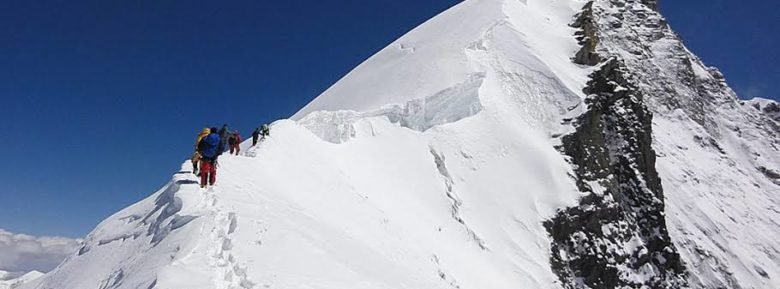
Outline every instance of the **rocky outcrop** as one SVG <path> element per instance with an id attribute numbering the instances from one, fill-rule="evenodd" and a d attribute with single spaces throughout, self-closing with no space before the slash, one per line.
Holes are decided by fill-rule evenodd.
<path id="1" fill-rule="evenodd" d="M 655 11 L 659 11 L 659 0 L 642 0 L 642 3 L 649 7 L 651 9 Z"/>
<path id="2" fill-rule="evenodd" d="M 754 98 L 754 99 L 742 102 L 742 105 L 748 104 L 749 105 L 760 113 L 777 122 L 780 122 L 780 104 L 775 101 L 769 99 L 761 98 Z"/>
<path id="3" fill-rule="evenodd" d="M 780 135 L 780 104 L 774 101 L 769 99 L 759 98 L 754 98 L 754 99 L 742 102 L 742 105 L 749 104 L 753 108 L 759 112 L 763 116 L 765 116 L 763 124 L 764 129 L 768 131 L 775 136 Z M 780 178 L 777 178 L 775 182 L 780 184 Z"/>
<path id="4" fill-rule="evenodd" d="M 545 225 L 553 240 L 551 262 L 565 288 L 678 288 L 687 287 L 685 268 L 668 234 L 664 214 L 663 190 L 655 166 L 655 153 L 652 147 L 652 115 L 648 110 L 641 94 L 626 74 L 623 63 L 614 58 L 607 61 L 593 74 L 586 88 L 588 110 L 576 120 L 576 132 L 563 137 L 562 149 L 574 165 L 578 187 L 585 195 L 578 206 L 560 212 Z"/>
<path id="5" fill-rule="evenodd" d="M 575 16 L 575 21 L 571 26 L 580 29 L 574 33 L 579 43 L 582 47 L 576 54 L 572 60 L 575 63 L 583 65 L 597 65 L 601 60 L 596 50 L 599 40 L 595 30 L 597 26 L 594 19 L 593 10 L 594 1 L 589 1 L 582 9 L 582 11 Z"/>
<path id="6" fill-rule="evenodd" d="M 581 47 L 572 59 L 574 63 L 593 66 L 601 62 L 602 59 L 597 51 L 597 47 L 600 40 L 597 31 L 598 24 L 594 12 L 594 0 L 583 6 L 582 11 L 575 15 L 575 21 L 570 25 L 578 30 L 575 35 Z M 658 19 L 647 19 L 649 20 L 645 25 L 652 28 L 662 27 L 666 25 L 665 21 Z M 642 0 L 641 3 L 654 11 L 658 11 L 658 0 Z M 620 18 L 615 18 L 611 25 L 616 28 L 621 27 L 623 24 Z M 622 0 L 611 0 L 619 6 L 625 6 L 624 2 L 633 2 Z"/>
<path id="7" fill-rule="evenodd" d="M 774 119 L 779 120 L 780 120 L 780 104 L 776 103 L 777 102 L 773 102 L 768 104 L 762 109 L 764 113 L 766 113 L 773 116 Z"/>
<path id="8" fill-rule="evenodd" d="M 774 102 L 764 107 L 762 111 L 773 119 L 780 122 L 780 106 L 778 103 Z"/>
<path id="9" fill-rule="evenodd" d="M 686 270 L 667 230 L 665 218 L 663 189 L 655 165 L 656 155 L 652 145 L 652 115 L 645 102 L 643 94 L 621 60 L 611 58 L 592 74 L 585 89 L 587 109 L 575 122 L 575 132 L 562 138 L 561 151 L 567 155 L 574 166 L 578 188 L 585 194 L 578 206 L 561 211 L 545 225 L 553 240 L 551 248 L 551 265 L 565 288 L 687 288 Z M 595 65 L 602 61 L 598 51 L 599 27 L 594 9 L 594 2 L 588 2 L 577 16 L 572 26 L 580 29 L 575 35 L 582 46 L 573 59 L 576 64 Z M 618 17 L 610 25 L 614 28 L 622 27 L 623 23 Z M 652 9 L 657 9 L 657 1 L 642 1 Z"/>
<path id="10" fill-rule="evenodd" d="M 775 288 L 770 283 L 777 279 L 766 268 L 776 266 L 774 262 L 766 261 L 757 266 L 755 256 L 767 256 L 765 260 L 775 260 L 779 251 L 774 233 L 777 229 L 777 209 L 763 204 L 775 203 L 777 187 L 770 170 L 779 171 L 780 127 L 766 112 L 738 100 L 737 95 L 728 85 L 722 73 L 715 68 L 708 66 L 687 49 L 680 38 L 647 0 L 597 0 L 592 7 L 599 39 L 597 51 L 603 58 L 616 57 L 625 63 L 626 73 L 635 77 L 633 83 L 641 93 L 648 108 L 654 115 L 654 148 L 659 156 L 657 169 L 663 178 L 667 227 L 674 243 L 689 272 L 688 284 L 695 288 Z M 739 244 L 750 243 L 741 247 L 740 253 L 735 255 L 731 236 L 739 236 Z"/>

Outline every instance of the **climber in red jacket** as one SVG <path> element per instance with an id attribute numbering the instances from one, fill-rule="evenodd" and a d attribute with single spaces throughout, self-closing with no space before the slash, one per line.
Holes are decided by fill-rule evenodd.
<path id="1" fill-rule="evenodd" d="M 230 154 L 232 154 L 235 152 L 236 155 L 238 155 L 240 151 L 240 144 L 242 140 L 240 134 L 236 130 L 230 137 L 228 141 L 230 146 Z"/>

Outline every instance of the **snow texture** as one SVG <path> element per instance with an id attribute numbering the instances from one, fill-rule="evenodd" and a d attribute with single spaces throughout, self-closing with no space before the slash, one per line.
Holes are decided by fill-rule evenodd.
<path id="1" fill-rule="evenodd" d="M 26 283 L 31 282 L 39 278 L 45 274 L 38 271 L 32 271 L 25 273 L 17 274 L 4 271 L 0 271 L 0 289 L 13 289 L 17 288 Z"/>
<path id="2" fill-rule="evenodd" d="M 244 142 L 241 156 L 221 156 L 217 186 L 201 190 L 186 163 L 163 189 L 107 219 L 85 238 L 82 247 L 46 276 L 21 286 L 26 289 L 223 288 L 475 288 L 588 288 L 594 281 L 578 274 L 567 278 L 554 257 L 572 261 L 589 254 L 584 247 L 554 251 L 567 241 L 557 240 L 544 224 L 578 207 L 598 213 L 619 203 L 623 222 L 601 222 L 594 231 L 619 237 L 610 249 L 614 256 L 634 258 L 610 274 L 626 287 L 779 288 L 780 235 L 778 125 L 764 105 L 739 102 L 716 69 L 706 67 L 686 49 L 653 8 L 658 1 L 599 1 L 592 3 L 587 34 L 571 25 L 587 3 L 576 0 L 467 0 L 424 23 L 364 62 L 291 118 L 273 123 L 271 136 L 253 148 Z M 613 183 L 587 176 L 573 155 L 561 151 L 565 138 L 583 131 L 582 120 L 594 111 L 593 95 L 629 95 L 618 100 L 607 97 L 609 113 L 598 120 L 608 128 L 597 149 L 605 153 L 604 172 L 616 172 Z M 587 87 L 604 60 L 620 63 L 620 75 L 627 80 L 603 83 L 598 93 Z M 574 62 L 584 46 L 600 57 L 596 66 L 579 65 Z M 573 241 L 592 240 L 588 234 L 571 232 Z M 599 196 L 599 202 L 587 203 L 590 196 Z"/>

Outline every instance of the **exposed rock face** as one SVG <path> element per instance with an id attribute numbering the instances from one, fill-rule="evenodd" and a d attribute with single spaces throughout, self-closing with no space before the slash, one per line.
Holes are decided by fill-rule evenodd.
<path id="1" fill-rule="evenodd" d="M 655 153 L 652 147 L 652 115 L 645 105 L 642 96 L 627 77 L 622 63 L 614 58 L 609 60 L 591 75 L 591 80 L 586 87 L 588 110 L 576 120 L 576 132 L 563 138 L 563 151 L 571 157 L 576 169 L 578 185 L 581 191 L 587 194 L 581 201 L 580 206 L 567 209 L 545 224 L 553 238 L 551 262 L 565 288 L 619 288 L 627 287 L 672 288 L 686 287 L 685 269 L 667 232 L 664 214 L 663 191 L 655 166 Z"/>
<path id="2" fill-rule="evenodd" d="M 574 123 L 576 132 L 563 137 L 562 149 L 575 166 L 577 185 L 585 195 L 579 206 L 566 209 L 544 224 L 553 238 L 551 263 L 565 288 L 688 288 L 687 272 L 678 252 L 668 233 L 665 218 L 663 189 L 656 168 L 656 154 L 653 148 L 652 115 L 647 106 L 642 92 L 622 61 L 612 56 L 592 76 L 585 90 L 588 109 Z M 576 34 L 582 48 L 572 60 L 577 64 L 596 65 L 602 58 L 598 53 L 599 28 L 593 2 L 588 2 L 571 26 L 581 28 Z M 611 28 L 621 28 L 624 24 L 619 17 L 611 20 Z M 650 9 L 657 9 L 657 1 L 642 1 Z M 625 3 L 614 1 L 616 5 L 625 8 Z M 657 22 L 653 27 L 661 27 Z"/>
<path id="3" fill-rule="evenodd" d="M 729 103 L 735 104 L 736 95 L 728 86 L 722 73 L 716 68 L 703 66 L 701 60 L 689 52 L 662 16 L 652 9 L 655 1 L 639 0 L 599 0 L 592 7 L 596 33 L 600 40 L 596 52 L 606 58 L 617 57 L 625 62 L 630 74 L 636 75 L 637 88 L 645 94 L 648 107 L 655 112 L 665 113 L 680 109 L 710 133 L 717 135 L 719 129 L 712 113 L 718 106 Z"/>
<path id="4" fill-rule="evenodd" d="M 763 108 L 763 112 L 770 116 L 772 118 L 777 121 L 780 121 L 780 105 L 775 102 L 770 104 Z"/>
<path id="5" fill-rule="evenodd" d="M 777 122 L 780 122 L 780 104 L 774 101 L 769 99 L 759 98 L 755 98 L 753 99 L 742 103 L 744 104 L 749 104 L 753 108 L 766 116 L 771 119 Z"/>
<path id="6" fill-rule="evenodd" d="M 578 209 L 573 207 L 547 224 L 555 241 L 552 255 L 563 282 L 570 288 L 585 288 L 570 281 L 579 279 L 591 288 L 606 288 L 626 281 L 603 272 L 626 267 L 600 260 L 588 251 L 595 244 L 608 243 L 619 247 L 639 222 L 629 222 L 616 234 L 611 230 L 596 230 L 606 222 L 623 222 L 626 205 L 617 196 L 628 196 L 629 204 L 643 204 L 639 215 L 667 220 L 650 224 L 666 230 L 659 232 L 677 248 L 671 265 L 666 259 L 666 273 L 657 273 L 647 286 L 665 286 L 687 275 L 686 283 L 693 288 L 776 288 L 780 247 L 776 242 L 780 226 L 776 221 L 780 216 L 776 208 L 780 178 L 780 123 L 772 101 L 740 102 L 720 71 L 706 65 L 688 50 L 657 11 L 657 1 L 635 0 L 596 0 L 587 7 L 594 37 L 598 41 L 594 52 L 603 59 L 618 58 L 621 74 L 634 86 L 628 86 L 629 93 L 653 115 L 653 120 L 624 101 L 606 102 L 606 112 L 596 113 L 599 101 L 593 101 L 594 87 L 593 82 L 587 87 L 589 110 L 576 123 L 577 132 L 564 138 L 563 150 L 578 167 L 576 171 L 581 190 L 587 193 Z M 650 151 L 643 142 L 651 143 L 649 130 L 633 135 L 623 130 L 610 130 L 610 126 L 640 128 L 633 121 L 655 128 Z M 612 114 L 610 110 L 631 112 L 635 119 Z M 653 188 L 656 173 L 663 181 L 663 190 Z M 651 201 L 640 193 L 647 189 L 659 200 Z M 631 180 L 621 173 L 631 171 L 641 181 Z M 660 240 L 647 247 L 649 253 L 665 242 Z M 636 162 L 628 169 L 621 166 L 627 162 L 616 159 Z M 592 77 L 595 82 L 599 77 L 608 64 Z M 588 254 L 572 254 L 570 248 L 575 248 Z M 595 93 L 610 93 L 609 89 L 595 89 Z M 625 87 L 619 79 L 612 77 L 614 82 Z M 614 259 L 627 264 L 634 261 Z M 620 153 L 613 153 L 617 143 Z"/>
<path id="7" fill-rule="evenodd" d="M 646 5 L 651 9 L 655 11 L 659 11 L 659 0 L 643 0 L 642 3 Z"/>
<path id="8" fill-rule="evenodd" d="M 768 114 L 772 115 L 774 119 L 779 120 L 780 120 L 780 106 L 777 102 L 772 102 L 763 108 L 763 111 Z"/>

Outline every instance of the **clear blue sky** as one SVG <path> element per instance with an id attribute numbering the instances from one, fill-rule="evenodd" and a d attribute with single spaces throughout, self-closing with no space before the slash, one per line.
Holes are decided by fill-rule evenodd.
<path id="1" fill-rule="evenodd" d="M 101 219 L 147 196 L 166 183 L 185 158 L 189 157 L 196 132 L 204 126 L 226 123 L 247 135 L 254 126 L 291 115 L 355 66 L 415 26 L 460 1 L 452 0 L 293 1 L 169 1 L 165 0 L 103 1 L 26 0 L 0 2 L 0 99 L 2 104 L 4 140 L 0 152 L 0 229 L 39 235 L 85 236 Z M 734 1 L 715 0 L 704 3 L 689 1 L 661 1 L 663 11 L 691 48 L 710 64 L 720 66 L 735 89 L 743 93 L 778 96 L 780 89 L 777 61 L 778 31 L 775 24 L 780 8 L 775 2 L 741 4 Z"/>

